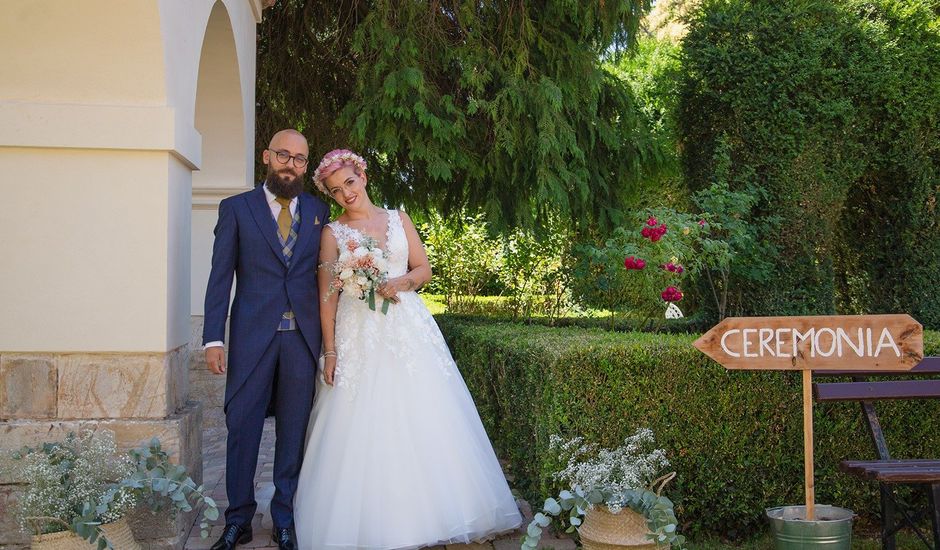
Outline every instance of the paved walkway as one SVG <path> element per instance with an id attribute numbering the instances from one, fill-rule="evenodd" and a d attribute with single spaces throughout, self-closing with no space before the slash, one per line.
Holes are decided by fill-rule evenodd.
<path id="1" fill-rule="evenodd" d="M 276 545 L 272 545 L 270 534 L 272 526 L 269 510 L 269 504 L 274 492 L 273 479 L 274 435 L 273 419 L 269 418 L 266 422 L 261 444 L 258 467 L 255 478 L 256 486 L 255 490 L 258 508 L 253 524 L 254 537 L 252 542 L 239 548 L 251 548 L 276 550 Z M 225 428 L 210 427 L 203 433 L 203 458 L 204 470 L 203 477 L 204 485 L 223 512 L 228 503 L 225 491 Z M 490 542 L 461 545 L 435 546 L 432 550 L 519 550 L 523 531 L 521 530 Z M 207 550 L 219 537 L 223 528 L 224 520 L 220 513 L 220 518 L 212 524 L 208 538 L 200 538 L 198 517 L 185 547 L 186 550 Z M 572 540 L 543 538 L 539 548 L 554 548 L 558 550 L 573 550 L 577 547 Z M 529 507 L 524 501 L 520 501 L 520 507 L 525 517 L 524 527 L 531 518 Z"/>

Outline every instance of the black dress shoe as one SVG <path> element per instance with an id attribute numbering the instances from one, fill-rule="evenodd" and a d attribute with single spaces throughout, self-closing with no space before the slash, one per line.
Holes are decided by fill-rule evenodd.
<path id="1" fill-rule="evenodd" d="M 297 548 L 291 528 L 274 528 L 272 532 L 272 538 L 278 546 L 279 550 L 296 550 Z"/>
<path id="2" fill-rule="evenodd" d="M 234 550 L 237 544 L 245 544 L 252 541 L 253 535 L 251 525 L 247 527 L 232 523 L 226 525 L 220 538 L 211 548 L 211 550 Z"/>

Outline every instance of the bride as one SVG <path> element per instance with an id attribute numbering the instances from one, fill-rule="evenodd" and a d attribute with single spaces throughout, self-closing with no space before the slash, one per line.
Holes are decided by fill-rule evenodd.
<path id="1" fill-rule="evenodd" d="M 522 520 L 469 393 L 436 324 L 415 290 L 430 280 L 431 272 L 424 247 L 411 220 L 405 213 L 374 206 L 366 192 L 366 162 L 348 149 L 328 152 L 313 175 L 316 185 L 345 210 L 322 231 L 319 280 L 323 342 L 323 359 L 294 506 L 297 541 L 302 550 L 349 549 L 409 549 L 451 543 L 465 543 L 518 527 Z M 388 256 L 388 280 L 379 288 L 376 302 L 391 301 L 386 315 L 352 293 L 331 291 L 333 283 L 332 263 L 338 259 L 340 250 L 370 237 Z"/>

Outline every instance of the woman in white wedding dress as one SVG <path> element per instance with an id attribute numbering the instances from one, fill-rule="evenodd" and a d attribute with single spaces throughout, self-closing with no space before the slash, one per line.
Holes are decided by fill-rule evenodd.
<path id="1" fill-rule="evenodd" d="M 465 543 L 519 527 L 522 520 L 470 395 L 435 322 L 415 290 L 430 279 L 431 272 L 423 245 L 407 214 L 374 206 L 366 193 L 366 162 L 349 150 L 335 150 L 326 155 L 314 174 L 315 184 L 344 208 L 344 213 L 322 231 L 319 286 L 324 301 L 320 304 L 324 354 L 294 506 L 295 528 L 300 550 L 354 549 L 384 550 L 417 548 L 450 543 Z M 388 280 L 377 294 L 392 302 L 386 315 L 351 293 L 328 292 L 334 278 L 330 266 L 338 257 L 341 246 L 370 236 L 388 256 Z"/>

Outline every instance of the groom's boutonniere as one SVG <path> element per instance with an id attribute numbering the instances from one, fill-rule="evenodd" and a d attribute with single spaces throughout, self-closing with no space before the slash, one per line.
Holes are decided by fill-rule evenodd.
<path id="1" fill-rule="evenodd" d="M 376 289 L 387 281 L 388 265 L 386 253 L 377 247 L 377 243 L 373 238 L 365 237 L 359 240 L 350 239 L 341 251 L 338 259 L 332 266 L 333 279 L 328 296 L 337 291 L 350 293 L 362 300 L 366 300 L 371 310 L 376 311 L 375 297 Z M 383 299 L 381 310 L 386 315 L 391 302 Z"/>

